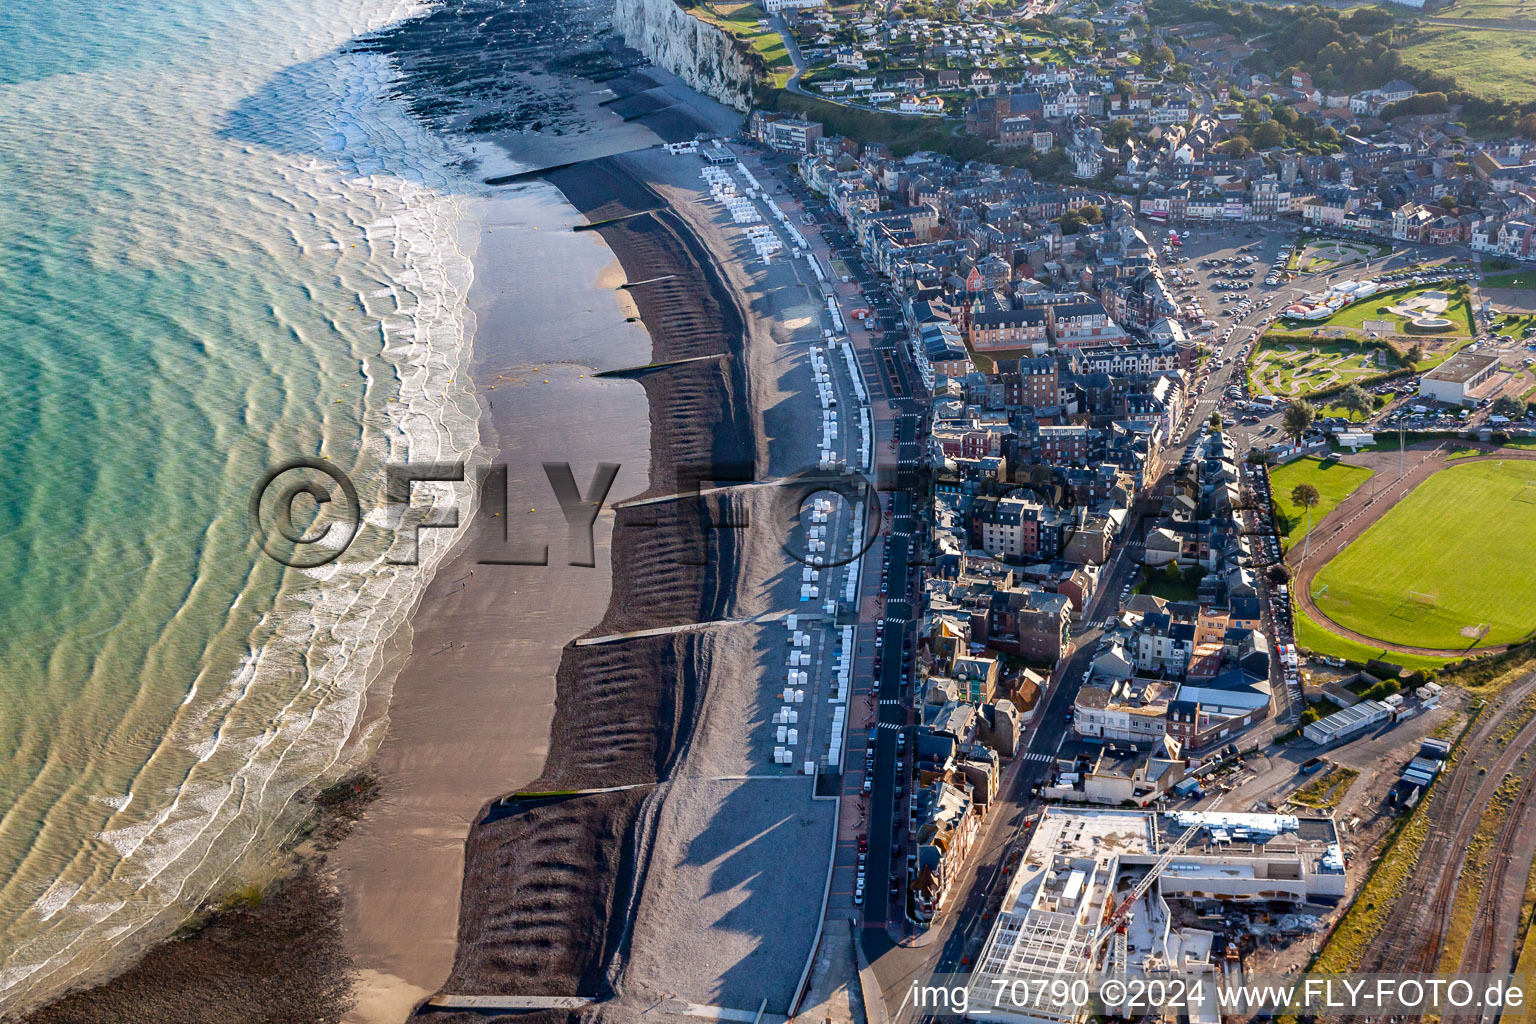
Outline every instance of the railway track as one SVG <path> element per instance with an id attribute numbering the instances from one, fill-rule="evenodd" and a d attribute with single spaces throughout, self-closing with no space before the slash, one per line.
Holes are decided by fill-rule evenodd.
<path id="1" fill-rule="evenodd" d="M 1431 972 L 1436 969 L 1455 902 L 1457 885 L 1469 846 L 1487 806 L 1508 770 L 1536 739 L 1536 716 L 1525 723 L 1482 774 L 1477 767 L 1497 740 L 1498 730 L 1536 688 L 1536 672 L 1521 678 L 1500 696 L 1500 706 L 1476 725 L 1443 786 L 1448 787 L 1432 795 L 1430 831 L 1416 859 L 1423 884 L 1402 893 L 1390 909 L 1388 923 L 1361 957 L 1361 972 Z M 1496 948 L 1496 922 L 1482 922 L 1468 949 L 1485 963 Z M 1501 835 L 1501 845 L 1507 849 L 1519 824 L 1514 814 Z M 1531 797 L 1533 788 L 1529 778 L 1517 804 Z"/>
<path id="2" fill-rule="evenodd" d="M 1527 769 L 1520 788 L 1506 816 L 1488 861 L 1488 874 L 1483 885 L 1474 919 L 1476 926 L 1460 961 L 1460 969 L 1465 973 L 1502 973 L 1511 969 L 1515 940 L 1514 930 L 1501 927 L 1507 923 L 1501 914 L 1503 900 L 1502 896 L 1514 858 L 1515 842 L 1536 797 L 1536 767 Z"/>

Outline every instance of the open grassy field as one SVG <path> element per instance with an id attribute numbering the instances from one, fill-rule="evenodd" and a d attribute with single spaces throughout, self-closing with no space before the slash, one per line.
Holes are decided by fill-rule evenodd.
<path id="1" fill-rule="evenodd" d="M 1483 286 L 1487 288 L 1519 288 L 1536 289 L 1536 270 L 1514 271 L 1490 275 L 1484 279 Z"/>
<path id="2" fill-rule="evenodd" d="M 1319 572 L 1312 581 L 1312 594 L 1319 607 L 1339 624 L 1386 642 L 1451 649 L 1506 643 L 1526 636 L 1536 624 L 1536 549 L 1526 541 L 1536 533 L 1536 484 L 1536 465 L 1513 461 L 1453 465 L 1429 478 Z"/>
<path id="3" fill-rule="evenodd" d="M 1452 77 L 1459 87 L 1474 93 L 1522 103 L 1536 98 L 1536 32 L 1498 26 L 1450 25 L 1442 23 L 1423 25 L 1413 33 L 1411 42 L 1400 50 L 1405 69 L 1422 69 Z M 1471 18 L 1490 16 L 1467 14 Z"/>
<path id="4" fill-rule="evenodd" d="M 1284 398 L 1300 397 L 1313 392 L 1385 372 L 1396 366 L 1389 357 L 1386 365 L 1380 362 L 1379 350 L 1347 344 L 1310 343 L 1303 345 L 1273 345 L 1267 342 L 1253 356 L 1250 374 L 1251 381 L 1269 393 Z"/>
<path id="5" fill-rule="evenodd" d="M 1294 543 L 1302 539 L 1307 531 L 1307 511 L 1293 505 L 1290 499 L 1291 491 L 1300 484 L 1311 484 L 1319 491 L 1320 503 L 1311 511 L 1314 528 L 1335 507 L 1374 475 L 1370 469 L 1312 457 L 1307 457 L 1273 468 L 1270 473 L 1271 486 L 1280 520 L 1279 525 L 1281 538 Z"/>
<path id="6" fill-rule="evenodd" d="M 1536 22 L 1536 0 L 1459 0 L 1451 6 L 1436 12 L 1434 17 L 1436 21 L 1456 19 L 1522 21 Z"/>
<path id="7" fill-rule="evenodd" d="M 1523 340 L 1528 333 L 1536 332 L 1536 314 L 1522 314 L 1516 313 L 1502 315 L 1494 321 L 1493 326 L 1495 333 L 1507 335 L 1513 338 Z"/>
<path id="8" fill-rule="evenodd" d="M 695 16 L 723 28 L 747 43 L 766 62 L 771 83 L 781 88 L 793 72 L 793 64 L 782 36 L 777 32 L 758 23 L 768 17 L 762 8 L 752 3 L 732 2 L 728 3 L 706 3 L 690 9 Z"/>

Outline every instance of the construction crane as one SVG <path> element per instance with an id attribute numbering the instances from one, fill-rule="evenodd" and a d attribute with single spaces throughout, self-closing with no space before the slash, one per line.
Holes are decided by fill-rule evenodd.
<path id="1" fill-rule="evenodd" d="M 1083 957 L 1086 969 L 1091 970 L 1094 957 L 1110 936 L 1116 936 L 1115 954 L 1118 972 L 1123 972 L 1127 961 L 1125 928 L 1132 906 L 1147 893 L 1160 874 L 1188 845 L 1204 826 L 1201 822 L 1188 828 L 1164 850 L 1160 856 L 1109 916 L 1100 930 L 1086 944 Z"/>

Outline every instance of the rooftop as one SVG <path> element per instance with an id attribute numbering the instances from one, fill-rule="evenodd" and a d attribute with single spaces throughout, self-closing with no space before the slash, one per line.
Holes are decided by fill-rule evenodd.
<path id="1" fill-rule="evenodd" d="M 1459 383 L 1465 383 L 1498 363 L 1499 359 L 1495 356 L 1466 352 L 1461 352 L 1452 356 L 1437 367 L 1424 374 L 1424 378 Z"/>

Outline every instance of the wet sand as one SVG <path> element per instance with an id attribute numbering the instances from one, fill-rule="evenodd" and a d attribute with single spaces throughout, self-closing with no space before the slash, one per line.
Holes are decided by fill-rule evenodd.
<path id="1" fill-rule="evenodd" d="M 611 255 L 595 235 L 570 232 L 575 215 L 554 190 L 536 182 L 477 205 L 481 236 L 470 303 L 475 312 L 475 382 L 482 408 L 484 445 L 508 470 L 507 514 L 495 518 L 487 501 L 452 558 L 438 573 L 411 621 L 413 639 L 391 696 L 386 734 L 374 761 L 383 794 L 332 860 L 345 899 L 344 932 L 357 972 L 355 1022 L 398 1022 L 445 981 L 455 952 L 465 836 L 487 800 L 532 781 L 545 767 L 561 649 L 551 638 L 576 636 L 598 621 L 608 603 L 612 514 L 601 514 L 594 528 L 596 567 L 568 566 L 567 528 L 540 465 L 568 461 L 578 485 L 585 488 L 600 461 L 621 465 L 609 501 L 645 490 L 648 484 L 648 416 L 643 388 L 631 381 L 593 378 L 593 370 L 646 362 L 650 342 L 623 291 Z M 548 566 L 489 565 L 484 560 L 522 557 L 529 546 L 548 546 Z"/>

